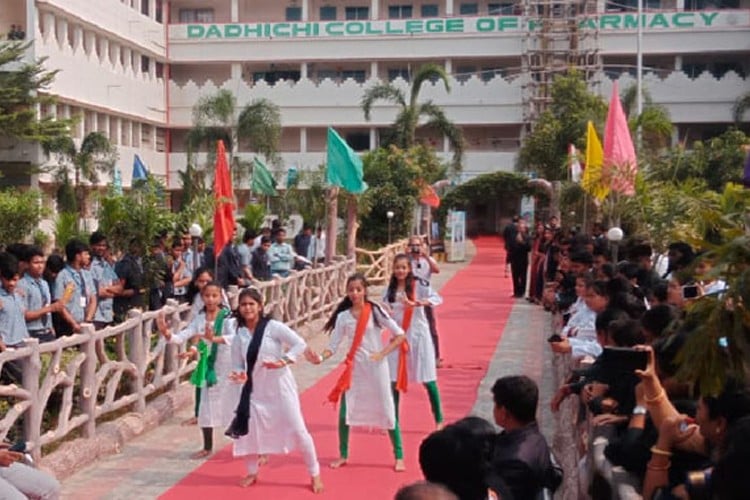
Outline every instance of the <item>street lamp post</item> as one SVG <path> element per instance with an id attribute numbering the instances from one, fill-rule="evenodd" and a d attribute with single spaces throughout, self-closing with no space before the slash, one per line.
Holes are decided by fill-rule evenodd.
<path id="1" fill-rule="evenodd" d="M 607 234 L 607 238 L 613 245 L 611 250 L 612 254 L 612 262 L 616 265 L 618 261 L 618 247 L 624 236 L 624 233 L 622 229 L 618 227 L 613 227 L 608 230 Z"/>
<path id="2" fill-rule="evenodd" d="M 392 220 L 394 216 L 394 212 L 392 211 L 387 211 L 386 216 L 387 216 L 388 224 L 388 243 L 390 246 L 391 242 L 392 236 L 391 228 Z"/>
<path id="3" fill-rule="evenodd" d="M 202 234 L 202 228 L 198 223 L 193 223 L 189 229 L 189 233 L 191 237 L 192 249 L 192 263 L 190 263 L 192 268 L 192 272 L 193 276 L 194 276 L 198 266 L 198 242 Z"/>

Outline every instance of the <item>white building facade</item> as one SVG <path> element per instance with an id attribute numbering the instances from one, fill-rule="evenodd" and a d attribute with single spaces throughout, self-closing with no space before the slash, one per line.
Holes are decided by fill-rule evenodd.
<path id="1" fill-rule="evenodd" d="M 379 81 L 393 81 L 406 89 L 411 72 L 426 61 L 441 64 L 453 78 L 450 94 L 439 85 L 425 84 L 421 96 L 441 106 L 450 119 L 462 127 L 466 140 L 463 179 L 491 171 L 513 171 L 524 127 L 524 95 L 530 80 L 522 64 L 530 32 L 536 29 L 523 3 L 494 0 L 2 0 L 11 7 L 0 12 L 0 32 L 15 24 L 24 26 L 31 45 L 29 57 L 47 57 L 46 67 L 61 70 L 49 92 L 58 98 L 58 104 L 40 109 L 45 116 L 80 116 L 74 134 L 79 139 L 92 131 L 102 131 L 119 147 L 119 166 L 125 187 L 130 185 L 134 153 L 139 155 L 152 174 L 162 177 L 171 191 L 181 190 L 178 173 L 187 166 L 186 138 L 192 123 L 191 110 L 197 99 L 225 88 L 235 94 L 240 108 L 257 98 L 267 98 L 280 107 L 283 129 L 280 154 L 286 168 L 311 169 L 325 162 L 326 128 L 333 125 L 358 151 L 377 148 L 381 132 L 395 119 L 396 107 L 378 102 L 367 122 L 359 105 L 365 88 Z M 647 0 L 643 20 L 644 85 L 654 102 L 667 108 L 676 127 L 675 137 L 689 142 L 720 131 L 732 122 L 732 107 L 737 98 L 750 90 L 750 0 Z M 635 81 L 637 18 L 632 0 L 625 5 L 599 0 L 589 14 L 576 20 L 582 30 L 592 30 L 603 71 L 596 75 L 595 90 L 608 99 L 613 79 L 620 79 L 621 90 Z M 5 154 L 5 161 L 44 162 L 39 151 L 19 150 Z M 424 131 L 418 136 L 449 157 L 448 141 Z M 44 185 L 52 180 L 40 174 L 31 183 Z M 251 160 L 253 153 L 240 147 L 240 156 Z"/>

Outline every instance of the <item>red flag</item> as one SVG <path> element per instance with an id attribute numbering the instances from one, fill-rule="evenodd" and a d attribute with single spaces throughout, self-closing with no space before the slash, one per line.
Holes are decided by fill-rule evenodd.
<path id="1" fill-rule="evenodd" d="M 427 205 L 433 208 L 438 208 L 440 205 L 440 199 L 436 192 L 434 188 L 428 184 L 424 183 L 420 189 L 420 203 Z"/>
<path id="2" fill-rule="evenodd" d="M 217 143 L 215 178 L 215 184 L 214 189 L 216 202 L 214 216 L 214 254 L 218 257 L 224 247 L 233 237 L 235 225 L 234 216 L 234 200 L 232 184 L 224 144 L 220 139 Z"/>
<path id="3" fill-rule="evenodd" d="M 637 170 L 637 161 L 633 143 L 625 114 L 619 97 L 617 81 L 615 81 L 613 87 L 604 134 L 603 163 L 603 176 L 610 181 L 612 190 L 628 195 L 633 195 L 635 192 L 634 187 Z"/>

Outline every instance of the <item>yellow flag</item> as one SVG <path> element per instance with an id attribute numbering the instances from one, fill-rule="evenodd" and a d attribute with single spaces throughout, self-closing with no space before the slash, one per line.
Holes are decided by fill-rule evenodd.
<path id="1" fill-rule="evenodd" d="M 590 120 L 587 126 L 586 159 L 586 163 L 581 184 L 584 190 L 600 201 L 604 200 L 609 192 L 609 187 L 602 177 L 603 155 L 603 148 L 592 122 Z"/>

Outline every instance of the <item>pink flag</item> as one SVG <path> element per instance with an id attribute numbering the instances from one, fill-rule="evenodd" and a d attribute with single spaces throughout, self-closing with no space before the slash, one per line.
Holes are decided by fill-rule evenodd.
<path id="1" fill-rule="evenodd" d="M 603 175 L 605 179 L 609 179 L 612 190 L 627 195 L 635 194 L 634 186 L 637 169 L 637 161 L 633 143 L 625 114 L 619 97 L 617 81 L 614 81 L 604 135 L 604 146 Z"/>

